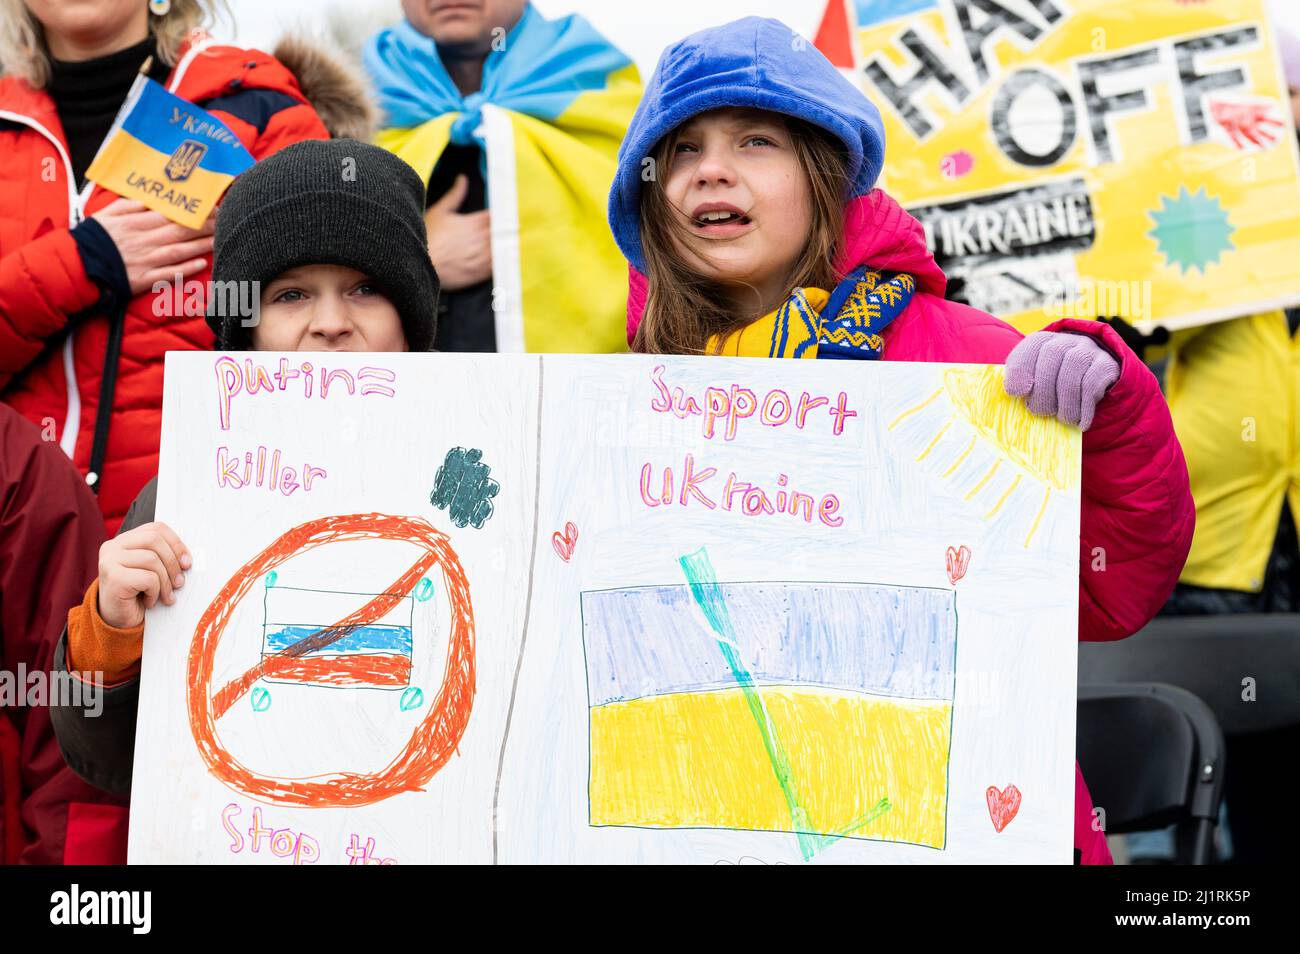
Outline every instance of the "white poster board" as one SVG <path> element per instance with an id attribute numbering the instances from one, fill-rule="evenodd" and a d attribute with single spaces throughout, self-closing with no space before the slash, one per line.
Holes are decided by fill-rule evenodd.
<path id="1" fill-rule="evenodd" d="M 157 513 L 193 551 L 194 564 L 175 604 L 148 613 L 129 834 L 132 862 L 266 863 L 561 862 L 1069 862 L 1072 858 L 1080 436 L 1003 394 L 999 366 L 649 357 L 169 353 Z"/>

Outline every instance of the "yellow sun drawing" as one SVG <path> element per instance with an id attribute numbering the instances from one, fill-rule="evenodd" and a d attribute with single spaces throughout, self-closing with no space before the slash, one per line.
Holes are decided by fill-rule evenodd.
<path id="1" fill-rule="evenodd" d="M 910 432 L 929 438 L 915 460 L 920 463 L 932 458 L 946 463 L 940 477 L 967 482 L 973 475 L 966 466 L 968 459 L 982 467 L 980 478 L 964 493 L 964 499 L 988 508 L 983 518 L 992 520 L 1024 482 L 1041 487 L 1041 500 L 1023 543 L 1029 547 L 1054 492 L 1069 494 L 1077 493 L 1080 477 L 1081 443 L 1076 432 L 1053 418 L 1030 414 L 1022 400 L 1008 395 L 1003 388 L 1003 368 L 997 365 L 980 368 L 949 368 L 943 374 L 943 386 L 896 416 L 887 427 L 891 432 L 911 418 Z M 983 447 L 986 453 L 975 455 L 977 447 Z M 938 402 L 946 394 L 947 402 Z"/>

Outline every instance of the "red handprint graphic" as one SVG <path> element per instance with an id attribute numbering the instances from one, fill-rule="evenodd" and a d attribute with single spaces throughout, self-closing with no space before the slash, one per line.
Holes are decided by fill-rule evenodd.
<path id="1" fill-rule="evenodd" d="M 1278 131 L 1286 124 L 1276 115 L 1274 103 L 1237 103 L 1221 101 L 1210 101 L 1211 117 L 1225 130 L 1236 149 L 1248 149 L 1248 144 L 1260 147 L 1270 146 L 1278 140 Z"/>

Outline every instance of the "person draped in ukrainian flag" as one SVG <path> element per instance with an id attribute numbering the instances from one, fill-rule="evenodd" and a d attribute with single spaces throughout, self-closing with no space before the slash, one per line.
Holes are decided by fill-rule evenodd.
<path id="1" fill-rule="evenodd" d="M 370 38 L 363 57 L 387 118 L 375 142 L 410 163 L 428 185 L 430 253 L 442 283 L 436 348 L 448 351 L 557 352 L 599 353 L 625 350 L 620 329 L 626 301 L 626 266 L 605 223 L 604 204 L 615 171 L 617 151 L 643 91 L 635 64 L 578 15 L 549 20 L 523 0 L 480 0 L 478 4 L 432 0 L 402 0 L 403 22 Z"/>

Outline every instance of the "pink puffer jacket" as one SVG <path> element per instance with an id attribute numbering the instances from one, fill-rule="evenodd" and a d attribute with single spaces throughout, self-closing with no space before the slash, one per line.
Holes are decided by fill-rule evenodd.
<path id="1" fill-rule="evenodd" d="M 1050 324 L 1046 330 L 1091 334 L 1121 361 L 1121 374 L 1097 408 L 1093 424 L 1083 436 L 1079 639 L 1099 642 L 1127 637 L 1145 625 L 1166 601 L 1185 562 L 1194 529 L 1194 510 L 1185 462 L 1156 378 L 1108 326 L 1100 322 L 1067 319 Z M 851 202 L 846 211 L 845 252 L 837 264 L 843 274 L 862 263 L 877 269 L 911 273 L 919 288 L 906 310 L 884 329 L 884 360 L 985 363 L 1002 363 L 1023 335 L 991 315 L 943 298 L 947 280 L 927 248 L 921 224 L 878 188 Z M 1075 845 L 1084 864 L 1106 864 L 1112 861 L 1102 831 L 1093 828 L 1092 801 L 1076 764 Z M 627 331 L 631 342 L 645 305 L 645 277 L 631 268 Z M 1104 569 L 1093 570 L 1095 548 L 1105 550 Z"/>

